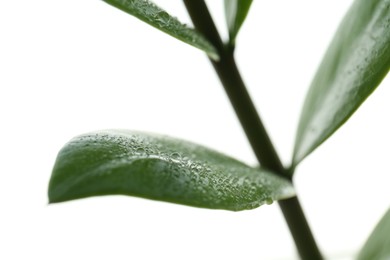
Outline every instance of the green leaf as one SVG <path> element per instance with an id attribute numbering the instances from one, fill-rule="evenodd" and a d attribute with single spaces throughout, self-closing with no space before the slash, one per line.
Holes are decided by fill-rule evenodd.
<path id="1" fill-rule="evenodd" d="M 233 45 L 235 44 L 235 40 L 240 29 L 245 20 L 250 8 L 251 4 L 252 4 L 252 0 L 226 0 L 224 1 L 225 7 L 225 13 L 226 21 L 228 26 L 230 43 Z"/>
<path id="2" fill-rule="evenodd" d="M 378 86 L 389 70 L 390 64 L 390 0 L 356 0 L 346 15 L 338 29 L 314 78 L 305 101 L 298 129 L 293 161 L 293 167 L 315 149 L 337 130 Z"/>
<path id="3" fill-rule="evenodd" d="M 107 3 L 129 14 L 170 35 L 180 40 L 204 51 L 209 55 L 209 57 L 215 60 L 219 60 L 219 55 L 215 47 L 199 33 L 193 29 L 186 26 L 170 15 L 165 11 L 148 0 L 102 0 Z"/>
<path id="4" fill-rule="evenodd" d="M 377 225 L 360 252 L 357 258 L 359 260 L 386 260 L 390 259 L 390 208 Z"/>
<path id="5" fill-rule="evenodd" d="M 52 203 L 99 195 L 119 194 L 135 196 L 205 208 L 233 210 L 235 211 L 255 208 L 264 203 L 271 203 L 272 201 L 291 197 L 295 195 L 294 190 L 290 182 L 264 170 L 250 167 L 236 160 L 201 146 L 188 142 L 163 136 L 120 130 L 108 130 L 84 135 L 74 138 L 60 151 L 55 164 L 49 186 L 49 201 Z"/>

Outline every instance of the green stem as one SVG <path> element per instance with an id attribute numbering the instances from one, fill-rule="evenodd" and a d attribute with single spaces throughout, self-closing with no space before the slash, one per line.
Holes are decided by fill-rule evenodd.
<path id="1" fill-rule="evenodd" d="M 256 156 L 262 167 L 270 169 L 275 173 L 292 181 L 290 175 L 282 164 L 248 93 L 235 62 L 233 48 L 225 47 L 221 39 L 209 12 L 204 0 L 183 0 L 186 7 L 197 30 L 201 32 L 208 40 L 212 42 L 219 52 L 221 60 L 217 61 L 210 60 L 219 77 L 232 104 Z M 298 251 L 302 259 L 319 260 L 323 258 L 317 246 L 299 202 L 298 198 L 295 197 L 290 199 L 279 201 L 279 204 L 294 240 Z"/>

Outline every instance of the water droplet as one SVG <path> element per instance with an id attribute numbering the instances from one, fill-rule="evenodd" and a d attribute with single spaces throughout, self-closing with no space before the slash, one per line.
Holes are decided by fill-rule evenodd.
<path id="1" fill-rule="evenodd" d="M 179 161 L 181 159 L 181 155 L 179 153 L 175 152 L 170 154 L 170 158 L 173 160 Z"/>
<path id="2" fill-rule="evenodd" d="M 200 172 L 198 171 L 200 171 L 202 167 L 199 165 L 194 163 L 190 165 L 190 168 L 192 172 L 196 174 Z"/>
<path id="3" fill-rule="evenodd" d="M 145 149 L 143 147 L 139 147 L 136 149 L 136 153 L 142 154 L 145 153 Z"/>

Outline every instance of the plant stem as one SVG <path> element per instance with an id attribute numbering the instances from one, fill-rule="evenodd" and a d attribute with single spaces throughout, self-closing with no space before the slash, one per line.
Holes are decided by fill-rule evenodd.
<path id="1" fill-rule="evenodd" d="M 258 160 L 263 167 L 268 169 L 279 175 L 284 177 L 292 181 L 291 176 L 283 166 L 250 97 L 235 62 L 234 55 L 234 49 L 224 45 L 209 12 L 204 0 L 183 0 L 196 29 L 206 37 L 217 49 L 220 55 L 220 60 L 216 61 L 210 60 L 220 79 L 230 100 Z M 298 198 L 294 197 L 286 200 L 279 201 L 279 205 L 285 218 L 296 245 L 298 252 L 302 259 L 314 260 L 323 258 L 317 246 L 299 202 Z"/>

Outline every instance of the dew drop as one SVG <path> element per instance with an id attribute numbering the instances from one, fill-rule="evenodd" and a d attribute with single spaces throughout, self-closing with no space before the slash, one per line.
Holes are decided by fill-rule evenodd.
<path id="1" fill-rule="evenodd" d="M 192 172 L 197 174 L 201 170 L 201 166 L 194 163 L 190 165 L 190 168 Z"/>
<path id="2" fill-rule="evenodd" d="M 139 147 L 136 149 L 136 153 L 142 154 L 145 153 L 145 149 L 143 147 Z"/>
<path id="3" fill-rule="evenodd" d="M 181 160 L 181 155 L 179 153 L 175 152 L 170 154 L 170 158 L 173 160 L 177 160 L 175 161 Z"/>

